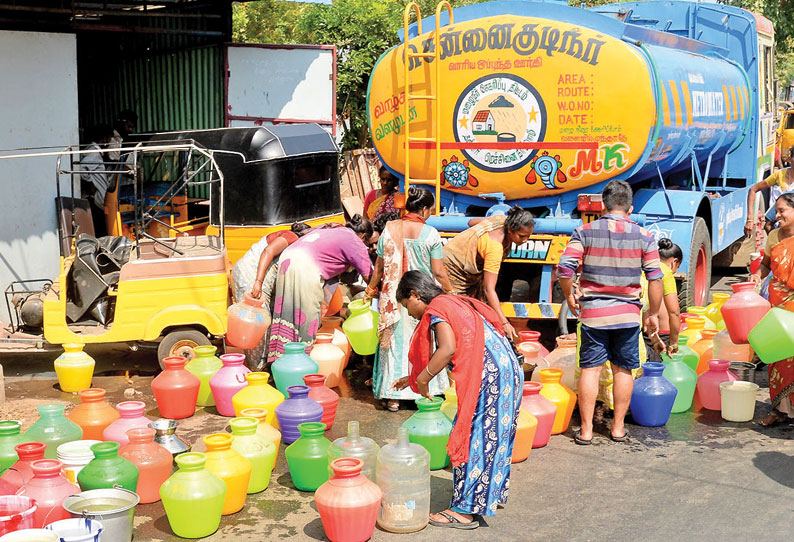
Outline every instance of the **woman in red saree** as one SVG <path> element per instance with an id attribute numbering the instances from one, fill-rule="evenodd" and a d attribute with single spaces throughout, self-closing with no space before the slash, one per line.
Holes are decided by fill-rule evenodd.
<path id="1" fill-rule="evenodd" d="M 374 222 L 381 214 L 396 212 L 402 214 L 405 207 L 405 194 L 399 193 L 399 181 L 386 167 L 381 167 L 379 173 L 381 184 L 381 189 L 372 190 L 365 196 L 363 217 Z"/>
<path id="2" fill-rule="evenodd" d="M 497 313 L 486 304 L 473 298 L 444 294 L 429 274 L 413 269 L 404 275 L 394 296 L 419 323 L 413 335 L 409 352 L 410 375 L 395 382 L 394 387 L 401 390 L 410 385 L 414 392 L 429 397 L 428 385 L 431 379 L 450 365 L 456 382 L 458 408 L 447 449 L 453 468 L 453 495 L 448 509 L 430 516 L 430 525 L 469 530 L 479 526 L 473 515 L 493 516 L 498 505 L 507 503 L 512 452 L 523 385 L 523 370 L 504 333 Z"/>
<path id="3" fill-rule="evenodd" d="M 769 300 L 772 306 L 794 311 L 794 193 L 784 193 L 775 202 L 776 220 L 781 227 L 772 231 L 768 236 L 764 259 L 757 273 L 751 276 L 751 280 L 758 282 L 771 272 L 772 276 L 769 283 Z M 763 426 L 772 426 L 794 417 L 794 357 L 792 357 L 769 365 L 769 389 L 772 406 L 771 413 L 758 421 Z"/>

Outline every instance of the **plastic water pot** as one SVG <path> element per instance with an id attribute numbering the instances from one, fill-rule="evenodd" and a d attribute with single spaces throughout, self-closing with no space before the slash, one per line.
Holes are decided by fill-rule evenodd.
<path id="1" fill-rule="evenodd" d="M 252 468 L 251 462 L 232 448 L 233 436 L 225 433 L 215 433 L 202 438 L 207 450 L 205 454 L 206 458 L 206 469 L 224 481 L 227 489 L 222 511 L 224 515 L 232 514 L 241 510 L 245 504 Z"/>
<path id="2" fill-rule="evenodd" d="M 146 408 L 146 403 L 139 401 L 125 401 L 116 405 L 116 408 L 120 414 L 120 418 L 111 423 L 103 432 L 103 440 L 108 441 L 114 441 L 123 446 L 129 443 L 129 439 L 127 435 L 127 430 L 137 427 L 147 427 L 152 420 L 144 416 L 144 412 Z"/>
<path id="3" fill-rule="evenodd" d="M 131 491 L 136 491 L 138 482 L 139 474 L 138 468 L 130 461 L 118 455 L 119 446 L 118 442 L 102 442 L 90 446 L 95 458 L 90 462 L 78 473 L 77 477 L 80 488 L 84 491 L 96 489 L 111 488 L 120 486 Z"/>
<path id="4" fill-rule="evenodd" d="M 214 375 L 210 379 L 210 387 L 216 406 L 218 413 L 223 416 L 231 417 L 235 416 L 234 407 L 232 401 L 233 396 L 247 385 L 245 375 L 251 372 L 244 364 L 246 357 L 242 354 L 224 354 L 219 357 L 224 366 Z"/>
<path id="5" fill-rule="evenodd" d="M 271 477 L 272 470 L 276 460 L 276 445 L 257 434 L 257 427 L 259 423 L 256 418 L 239 417 L 231 420 L 230 424 L 233 437 L 232 449 L 247 459 L 250 463 L 252 468 L 247 493 L 251 494 L 263 491 L 268 487 Z"/>
<path id="6" fill-rule="evenodd" d="M 708 308 L 704 306 L 690 306 L 687 308 L 687 312 L 695 315 L 698 317 L 704 318 L 705 321 L 703 329 L 708 330 L 716 330 L 716 325 L 712 320 L 707 317 Z"/>
<path id="7" fill-rule="evenodd" d="M 61 506 L 66 498 L 81 491 L 77 486 L 69 482 L 62 472 L 62 465 L 59 461 L 50 459 L 41 459 L 30 464 L 34 475 L 18 492 L 18 494 L 30 497 L 36 501 L 38 506 L 34 514 L 34 527 L 40 528 L 50 522 L 68 518 L 69 514 Z"/>
<path id="8" fill-rule="evenodd" d="M 727 331 L 722 331 L 714 337 L 713 359 L 726 359 L 732 362 L 751 362 L 753 355 L 753 351 L 749 344 L 741 344 L 737 345 L 730 340 L 730 336 Z"/>
<path id="9" fill-rule="evenodd" d="M 524 409 L 520 407 L 518 417 L 516 434 L 511 462 L 516 463 L 526 460 L 530 454 L 538 424 L 537 418 Z"/>
<path id="10" fill-rule="evenodd" d="M 558 337 L 556 340 L 557 347 L 544 358 L 550 368 L 559 369 L 562 373 L 560 383 L 571 390 L 575 390 L 575 370 L 577 366 L 577 340 Z M 532 381 L 540 382 L 540 370 L 536 370 L 532 376 Z"/>
<path id="11" fill-rule="evenodd" d="M 721 410 L 720 383 L 727 381 L 735 381 L 739 379 L 729 370 L 730 362 L 726 360 L 710 360 L 708 371 L 699 376 L 696 388 L 702 407 L 711 410 Z"/>
<path id="12" fill-rule="evenodd" d="M 37 508 L 36 502 L 31 497 L 11 495 L 0 496 L 0 536 L 21 529 L 29 529 L 34 527 L 34 514 Z"/>
<path id="13" fill-rule="evenodd" d="M 275 416 L 275 409 L 279 404 L 285 400 L 285 396 L 275 388 L 268 384 L 269 374 L 262 372 L 252 372 L 245 375 L 247 386 L 242 389 L 233 396 L 232 402 L 236 416 L 241 416 L 242 410 L 253 408 L 261 408 L 267 410 L 267 416 L 266 421 L 275 427 L 278 425 Z"/>
<path id="14" fill-rule="evenodd" d="M 326 384 L 329 388 L 338 387 L 346 356 L 344 351 L 332 342 L 334 337 L 332 333 L 318 333 L 316 336 L 316 341 L 310 352 L 310 356 L 318 365 L 318 373 L 326 376 Z"/>
<path id="15" fill-rule="evenodd" d="M 318 488 L 315 494 L 315 501 L 322 523 L 326 535 L 331 542 L 364 542 L 372 537 L 381 504 L 383 493 L 379 486 L 361 473 L 364 463 L 360 459 L 344 457 L 334 460 L 330 465 L 334 476 Z"/>
<path id="16" fill-rule="evenodd" d="M 423 397 L 415 401 L 418 411 L 401 425 L 409 430 L 409 441 L 422 446 L 430 453 L 430 470 L 442 469 L 449 463 L 449 459 L 446 448 L 453 425 L 447 417 L 440 410 L 443 400 L 437 397 L 430 399 Z"/>
<path id="17" fill-rule="evenodd" d="M 379 316 L 377 312 L 371 310 L 368 304 L 363 300 L 357 299 L 350 302 L 348 307 L 351 312 L 351 316 L 343 323 L 342 328 L 350 343 L 354 351 L 360 355 L 367 355 L 374 354 L 377 349 L 378 343 L 378 336 L 377 332 Z"/>
<path id="18" fill-rule="evenodd" d="M 15 448 L 18 445 L 28 440 L 21 433 L 21 426 L 20 422 L 13 420 L 0 421 L 0 472 L 4 471 L 18 461 L 19 457 Z"/>
<path id="19" fill-rule="evenodd" d="M 771 306 L 769 302 L 754 291 L 755 284 L 751 282 L 745 282 L 732 285 L 734 293 L 730 298 L 720 309 L 728 332 L 732 341 L 736 344 L 744 344 L 748 342 L 748 336 L 750 332 L 769 311 Z"/>
<path id="20" fill-rule="evenodd" d="M 521 408 L 533 415 L 537 420 L 537 425 L 533 440 L 532 447 L 537 448 L 545 446 L 548 442 L 552 432 L 557 413 L 557 406 L 540 394 L 544 384 L 533 382 L 524 382 L 523 387 L 523 395 L 521 404 Z"/>
<path id="21" fill-rule="evenodd" d="M 441 406 L 441 410 L 453 423 L 457 415 L 458 401 L 456 389 L 453 381 L 451 386 L 443 391 L 445 399 Z"/>
<path id="22" fill-rule="evenodd" d="M 287 390 L 289 394 L 289 398 L 276 407 L 276 414 L 281 430 L 282 438 L 286 444 L 290 444 L 296 441 L 301 436 L 298 427 L 301 423 L 314 422 L 321 422 L 323 412 L 323 408 L 319 403 L 308 397 L 310 387 L 302 385 L 300 386 L 290 386 Z M 324 423 L 322 427 L 327 428 Z"/>
<path id="23" fill-rule="evenodd" d="M 14 447 L 19 459 L 15 463 L 0 476 L 0 495 L 13 495 L 34 476 L 31 466 L 33 462 L 44 458 L 44 453 L 46 449 L 46 444 L 39 442 L 20 443 Z"/>
<path id="24" fill-rule="evenodd" d="M 269 310 L 262 307 L 262 302 L 254 298 L 247 292 L 243 300 L 230 306 L 227 313 L 227 329 L 226 340 L 230 345 L 246 349 L 254 348 L 260 342 L 271 323 Z"/>
<path id="25" fill-rule="evenodd" d="M 310 388 L 308 397 L 321 405 L 323 409 L 323 414 L 320 421 L 326 425 L 327 430 L 331 429 L 334 423 L 338 405 L 340 398 L 339 394 L 329 388 L 325 383 L 326 377 L 321 374 L 312 374 L 303 376 L 304 383 Z"/>
<path id="26" fill-rule="evenodd" d="M 693 347 L 701 339 L 703 330 L 707 319 L 700 317 L 692 316 L 686 319 L 687 326 L 685 330 L 681 331 L 680 337 L 686 337 L 688 346 Z"/>
<path id="27" fill-rule="evenodd" d="M 332 443 L 324 436 L 325 426 L 320 422 L 307 422 L 299 425 L 300 438 L 286 448 L 285 455 L 293 483 L 298 490 L 305 491 L 314 491 L 329 479 L 329 465 L 328 450 Z"/>
<path id="28" fill-rule="evenodd" d="M 791 357 L 794 352 L 794 313 L 780 308 L 775 307 L 768 311 L 764 316 L 749 333 L 748 339 L 750 344 L 762 362 L 769 364 Z"/>
<path id="29" fill-rule="evenodd" d="M 137 467 L 139 474 L 136 492 L 140 498 L 142 504 L 152 503 L 160 500 L 159 490 L 162 484 L 170 477 L 173 460 L 172 454 L 164 447 L 154 442 L 156 431 L 150 427 L 144 428 L 134 428 L 127 431 L 130 443 L 119 450 L 119 455 L 132 463 Z"/>
<path id="30" fill-rule="evenodd" d="M 95 364 L 95 360 L 83 351 L 83 344 L 64 344 L 64 353 L 59 356 L 54 362 L 54 366 L 60 387 L 62 391 L 67 392 L 76 393 L 84 389 L 90 388 Z"/>
<path id="31" fill-rule="evenodd" d="M 29 427 L 24 436 L 26 441 L 44 442 L 47 446 L 45 457 L 51 459 L 57 458 L 57 446 L 63 443 L 82 439 L 83 435 L 82 429 L 76 424 L 64 417 L 65 404 L 56 403 L 46 403 L 36 407 L 40 418 Z"/>
<path id="32" fill-rule="evenodd" d="M 271 366 L 271 370 L 276 388 L 285 396 L 288 394 L 287 388 L 291 386 L 298 386 L 304 384 L 303 377 L 309 374 L 317 374 L 319 366 L 318 363 L 305 353 L 306 345 L 301 342 L 290 342 L 285 345 L 285 353 L 278 358 Z"/>
<path id="33" fill-rule="evenodd" d="M 199 378 L 185 368 L 188 359 L 181 357 L 167 357 L 162 360 L 165 369 L 151 381 L 151 388 L 161 416 L 168 419 L 181 419 L 191 417 L 194 413 L 199 393 L 202 383 Z"/>
<path id="34" fill-rule="evenodd" d="M 101 542 L 131 542 L 133 535 L 133 528 L 135 508 L 139 502 L 139 498 L 136 493 L 119 488 L 99 489 L 87 491 L 69 497 L 64 501 L 63 506 L 74 518 L 86 518 L 102 525 L 104 530 L 101 538 Z"/>
<path id="35" fill-rule="evenodd" d="M 669 418 L 678 392 L 676 386 L 662 375 L 666 365 L 661 363 L 647 362 L 642 367 L 643 375 L 635 381 L 631 398 L 630 406 L 632 417 L 640 426 L 655 427 L 665 425 Z"/>
<path id="36" fill-rule="evenodd" d="M 333 335 L 332 343 L 336 345 L 345 352 L 345 357 L 344 366 L 346 367 L 352 351 L 350 344 L 342 329 L 343 318 L 336 316 L 331 317 L 326 317 L 322 319 L 322 325 L 318 331 L 318 333 L 329 333 Z M 336 292 L 341 292 L 338 288 Z"/>
<path id="37" fill-rule="evenodd" d="M 88 440 L 102 440 L 104 430 L 112 423 L 120 417 L 119 412 L 104 400 L 105 399 L 106 391 L 100 388 L 91 388 L 81 390 L 78 394 L 81 401 L 67 416 L 70 420 L 80 426 L 83 431 L 83 439 Z"/>
<path id="38" fill-rule="evenodd" d="M 757 384 L 751 382 L 741 381 L 726 381 L 720 383 L 721 405 L 721 410 L 722 418 L 727 421 L 738 422 L 746 422 L 753 420 L 756 401 L 756 393 L 759 388 Z"/>
<path id="39" fill-rule="evenodd" d="M 663 376 L 672 383 L 678 390 L 671 412 L 676 413 L 685 412 L 691 408 L 695 392 L 697 380 L 697 374 L 693 369 L 682 361 L 682 357 L 680 353 L 676 353 L 670 359 L 667 355 L 663 356 L 665 367 L 663 372 Z"/>
<path id="40" fill-rule="evenodd" d="M 570 389 L 566 386 L 562 385 L 560 381 L 563 375 L 563 371 L 558 369 L 551 368 L 540 370 L 538 375 L 543 386 L 539 393 L 553 403 L 557 409 L 555 418 L 551 434 L 560 434 L 567 430 L 573 411 L 577 401 L 577 395 Z"/>
<path id="41" fill-rule="evenodd" d="M 200 386 L 198 395 L 196 401 L 196 406 L 204 407 L 209 406 L 215 406 L 215 402 L 210 385 L 210 379 L 222 368 L 222 361 L 215 354 L 217 350 L 215 346 L 209 345 L 202 345 L 194 347 L 194 358 L 184 367 L 200 380 Z"/>
<path id="42" fill-rule="evenodd" d="M 224 481 L 205 468 L 207 456 L 202 453 L 184 453 L 175 458 L 179 469 L 160 487 L 160 494 L 170 527 L 175 535 L 184 538 L 199 538 L 211 535 L 219 528 L 227 487 Z"/>
<path id="43" fill-rule="evenodd" d="M 537 344 L 540 346 L 539 355 L 544 358 L 550 352 L 540 343 L 541 333 L 537 331 L 531 330 L 526 330 L 524 331 L 518 331 L 520 342 L 532 342 Z"/>

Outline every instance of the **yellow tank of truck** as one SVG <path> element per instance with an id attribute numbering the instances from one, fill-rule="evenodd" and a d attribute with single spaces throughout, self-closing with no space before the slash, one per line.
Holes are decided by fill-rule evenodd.
<path id="1" fill-rule="evenodd" d="M 502 191 L 508 200 L 539 196 L 551 188 L 569 192 L 611 178 L 631 168 L 643 154 L 656 113 L 653 90 L 645 61 L 633 47 L 616 38 L 567 23 L 540 18 L 503 15 L 462 22 L 443 29 L 441 37 L 443 82 L 438 100 L 410 101 L 409 119 L 434 119 L 436 106 L 441 108 L 440 138 L 442 142 L 442 188 L 470 195 Z M 369 92 L 369 117 L 375 148 L 386 163 L 398 172 L 405 171 L 402 104 L 406 101 L 401 46 L 386 52 L 373 71 Z M 435 172 L 435 144 L 414 142 L 411 149 L 411 178 L 433 179 Z M 411 58 L 411 94 L 426 94 L 436 86 L 436 66 L 420 58 Z M 432 122 L 411 122 L 411 137 L 435 138 Z M 409 48 L 420 52 L 431 34 L 426 33 L 409 41 Z M 592 154 L 608 143 L 608 156 Z M 545 182 L 542 178 L 552 171 L 554 177 Z"/>

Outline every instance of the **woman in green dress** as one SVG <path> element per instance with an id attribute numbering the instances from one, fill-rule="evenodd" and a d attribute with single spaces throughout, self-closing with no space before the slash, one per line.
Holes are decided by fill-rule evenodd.
<path id="1" fill-rule="evenodd" d="M 380 344 L 375 356 L 373 379 L 373 391 L 376 398 L 383 400 L 388 411 L 399 410 L 399 400 L 413 400 L 421 397 L 408 388 L 397 391 L 392 386 L 393 382 L 409 374 L 408 353 L 412 335 L 417 323 L 395 298 L 396 289 L 403 275 L 408 271 L 417 270 L 435 278 L 445 291 L 449 292 L 452 288 L 443 265 L 443 248 L 438 230 L 424 223 L 434 209 L 435 201 L 431 191 L 411 186 L 406 202 L 406 212 L 402 219 L 388 222 L 378 242 L 377 253 L 378 257 L 367 291 L 367 297 L 374 297 L 381 285 L 379 303 L 380 317 L 378 327 Z M 450 385 L 447 376 L 443 371 L 430 382 L 430 394 L 438 395 Z"/>

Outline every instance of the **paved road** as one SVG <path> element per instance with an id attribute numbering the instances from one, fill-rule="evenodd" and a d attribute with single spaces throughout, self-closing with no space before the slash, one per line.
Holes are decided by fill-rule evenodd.
<path id="1" fill-rule="evenodd" d="M 741 424 L 722 422 L 718 413 L 699 411 L 674 415 L 665 427 L 653 429 L 630 425 L 631 441 L 622 445 L 607 440 L 608 426 L 602 425 L 591 447 L 579 447 L 572 442 L 571 432 L 553 437 L 547 447 L 533 451 L 527 461 L 512 467 L 510 500 L 505 508 L 475 531 L 462 532 L 430 527 L 412 535 L 396 535 L 376 530 L 373 541 L 409 540 L 422 541 L 460 540 L 485 541 L 571 540 L 575 541 L 628 540 L 668 541 L 779 540 L 790 535 L 794 522 L 794 450 L 791 445 L 792 425 L 764 430 L 751 423 Z M 323 540 L 323 530 L 311 495 L 294 490 L 282 453 L 270 486 L 265 492 L 249 497 L 243 512 L 224 518 L 218 532 L 207 540 L 218 541 Z M 8 401 L 0 407 L 0 415 L 24 420 L 26 427 L 35 417 L 35 405 L 52 399 L 76 403 L 74 396 L 58 392 L 50 365 L 55 355 L 4 356 Z M 91 348 L 98 363 L 95 385 L 108 389 L 113 403 L 130 396 L 146 401 L 150 418 L 158 415 L 148 386 L 157 368 L 153 353 Z M 354 370 L 341 402 L 337 422 L 328 435 L 332 440 L 343 435 L 348 420 L 359 420 L 362 432 L 382 444 L 394 441 L 399 425 L 412 414 L 407 409 L 392 414 L 379 409 L 361 383 L 366 373 Z M 135 522 L 137 541 L 171 541 L 179 539 L 172 535 L 160 503 L 138 506 Z M 224 429 L 227 421 L 210 409 L 200 409 L 195 416 L 180 423 L 180 435 L 201 449 L 200 436 Z M 443 470 L 432 473 L 432 510 L 445 509 L 451 494 L 451 471 Z M 769 410 L 765 373 L 758 372 L 758 383 L 762 385 L 755 410 L 758 416 Z M 124 368 L 133 368 L 130 378 L 124 377 Z"/>

